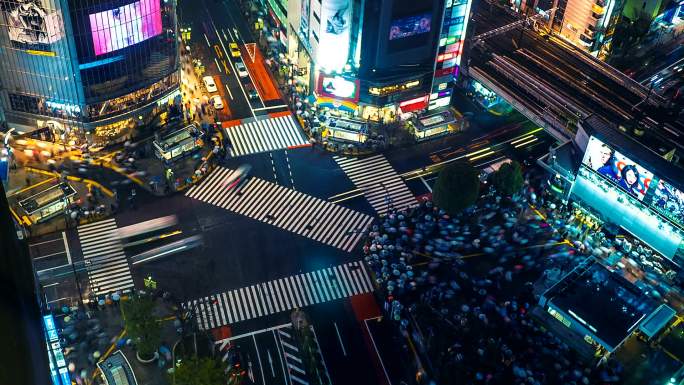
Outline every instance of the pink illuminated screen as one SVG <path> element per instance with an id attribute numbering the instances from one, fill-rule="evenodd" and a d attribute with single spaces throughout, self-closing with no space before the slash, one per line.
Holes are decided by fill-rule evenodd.
<path id="1" fill-rule="evenodd" d="M 161 34 L 162 28 L 160 5 L 160 0 L 142 0 L 106 11 L 89 15 L 95 55 L 101 55 L 121 49 Z"/>

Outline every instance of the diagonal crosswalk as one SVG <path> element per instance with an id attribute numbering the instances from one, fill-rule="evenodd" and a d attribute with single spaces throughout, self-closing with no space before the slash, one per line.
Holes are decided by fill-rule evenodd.
<path id="1" fill-rule="evenodd" d="M 384 155 L 376 155 L 365 158 L 351 158 L 335 156 L 334 159 L 340 167 L 356 186 L 362 190 L 366 198 L 370 204 L 379 215 L 383 215 L 387 213 L 390 208 L 401 209 L 417 204 L 417 201 L 402 179 L 387 160 Z"/>
<path id="2" fill-rule="evenodd" d="M 244 123 L 240 125 L 227 128 L 225 130 L 232 144 L 233 150 L 232 155 L 236 157 L 251 154 L 288 148 L 289 147 L 308 144 L 308 140 L 295 121 L 292 115 L 276 117 L 257 120 Z"/>
<path id="3" fill-rule="evenodd" d="M 309 273 L 295 275 L 221 293 L 186 302 L 183 307 L 194 311 L 200 329 L 207 330 L 235 323 L 307 306 L 370 292 L 374 289 L 364 264 L 358 261 L 314 271 Z"/>
<path id="4" fill-rule="evenodd" d="M 77 230 L 92 292 L 96 295 L 111 293 L 115 291 L 133 288 L 133 281 L 129 264 L 117 234 L 117 226 L 114 218 L 79 226 Z"/>
<path id="5" fill-rule="evenodd" d="M 363 235 L 364 231 L 374 219 L 367 215 L 258 178 L 251 178 L 240 190 L 225 186 L 225 182 L 234 171 L 223 167 L 218 167 L 204 180 L 187 191 L 186 196 L 193 198 L 260 221 L 337 248 L 347 251 L 352 251 Z"/>

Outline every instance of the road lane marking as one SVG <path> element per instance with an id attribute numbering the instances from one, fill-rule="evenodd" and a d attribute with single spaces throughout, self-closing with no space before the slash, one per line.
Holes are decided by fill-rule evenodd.
<path id="1" fill-rule="evenodd" d="M 29 244 L 29 247 L 32 247 L 43 244 L 55 242 L 61 239 L 62 238 L 56 238 L 54 239 L 45 241 Z"/>
<path id="2" fill-rule="evenodd" d="M 72 264 L 71 254 L 66 235 L 66 232 L 62 232 L 62 236 L 65 248 L 65 251 L 67 255 L 67 258 L 68 264 Z"/>
<path id="3" fill-rule="evenodd" d="M 336 323 L 337 322 L 333 322 L 340 345 L 342 349 L 343 354 L 346 358 L 347 355 L 346 350 L 343 343 L 338 327 Z"/>
<path id="4" fill-rule="evenodd" d="M 378 350 L 372 334 L 368 326 L 368 320 L 370 319 L 365 319 L 364 322 L 365 325 L 371 340 L 374 348 L 379 359 L 384 373 L 386 377 L 388 385 L 389 384 L 391 384 L 391 381 L 389 377 L 385 367 L 381 356 Z"/>
<path id="5" fill-rule="evenodd" d="M 268 348 L 267 351 L 268 361 L 271 368 L 272 377 L 275 378 L 276 376 L 270 351 Z"/>
<path id="6" fill-rule="evenodd" d="M 264 385 L 265 383 L 265 378 L 263 370 L 263 366 L 260 357 L 260 355 L 258 347 L 256 340 L 255 335 L 252 335 L 252 338 L 254 343 L 258 361 L 260 369 L 261 375 L 261 381 Z"/>

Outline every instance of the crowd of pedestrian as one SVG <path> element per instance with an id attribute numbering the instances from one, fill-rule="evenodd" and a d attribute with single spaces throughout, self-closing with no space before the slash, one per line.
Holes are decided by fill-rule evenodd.
<path id="1" fill-rule="evenodd" d="M 560 234 L 530 208 L 530 199 L 537 200 L 534 190 L 528 186 L 527 193 L 510 198 L 499 195 L 492 190 L 474 206 L 457 215 L 451 216 L 428 201 L 406 211 L 392 212 L 371 229 L 368 241 L 364 248 L 365 260 L 372 268 L 385 296 L 385 310 L 406 336 L 411 336 L 419 350 L 430 358 L 427 365 L 438 383 L 483 384 L 575 385 L 618 382 L 621 368 L 612 361 L 597 368 L 581 360 L 567 344 L 541 326 L 530 314 L 537 301 L 534 282 L 545 273 L 564 265 L 572 265 L 587 256 L 577 252 L 563 240 Z"/>

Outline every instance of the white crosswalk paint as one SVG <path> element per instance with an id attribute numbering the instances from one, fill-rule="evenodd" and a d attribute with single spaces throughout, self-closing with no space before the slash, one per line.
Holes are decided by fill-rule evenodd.
<path id="1" fill-rule="evenodd" d="M 218 167 L 204 180 L 187 191 L 186 196 L 193 198 L 260 221 L 346 251 L 352 251 L 362 237 L 364 231 L 374 219 L 370 216 L 347 208 L 258 178 L 251 178 L 239 192 L 236 188 L 228 189 L 224 184 L 234 171 L 223 167 Z"/>
<path id="2" fill-rule="evenodd" d="M 225 130 L 232 144 L 233 150 L 232 154 L 234 157 L 263 152 L 287 148 L 293 146 L 308 144 L 308 140 L 295 121 L 292 115 L 278 117 L 258 120 L 227 128 Z"/>
<path id="3" fill-rule="evenodd" d="M 113 291 L 130 289 L 134 286 L 129 264 L 117 234 L 117 227 L 114 218 L 79 226 L 77 230 L 92 292 L 96 295 L 112 293 Z"/>
<path id="4" fill-rule="evenodd" d="M 184 306 L 194 310 L 201 329 L 206 330 L 234 323 L 324 302 L 370 292 L 373 288 L 370 278 L 363 263 L 357 261 L 341 265 L 270 281 L 260 284 L 224 292 L 187 302 Z"/>
<path id="5" fill-rule="evenodd" d="M 335 156 L 333 157 L 340 167 L 350 179 L 355 186 L 363 191 L 364 195 L 370 204 L 379 215 L 385 215 L 389 208 L 403 209 L 417 204 L 417 201 L 402 179 L 387 160 L 384 155 L 380 154 L 366 158 L 351 158 Z"/>

